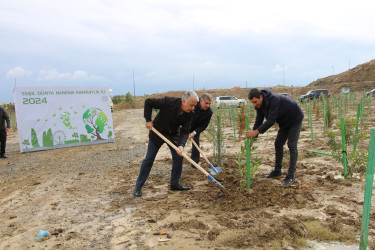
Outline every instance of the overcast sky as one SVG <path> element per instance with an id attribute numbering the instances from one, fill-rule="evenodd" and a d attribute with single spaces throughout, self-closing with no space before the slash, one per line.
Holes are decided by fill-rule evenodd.
<path id="1" fill-rule="evenodd" d="M 77 0 L 0 0 L 0 102 L 13 101 L 12 92 L 14 85 L 21 86 L 107 86 L 113 89 L 114 95 L 134 93 L 133 76 L 134 70 L 135 95 L 141 95 L 176 90 L 242 87 L 259 87 L 279 85 L 304 86 L 319 78 L 340 73 L 375 58 L 375 1 L 318 0 L 310 1 L 296 0 L 244 1 L 200 0 L 119 0 L 113 1 Z"/>

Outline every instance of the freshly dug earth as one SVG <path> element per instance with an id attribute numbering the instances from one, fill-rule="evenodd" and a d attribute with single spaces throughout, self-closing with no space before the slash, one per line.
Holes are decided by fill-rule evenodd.
<path id="1" fill-rule="evenodd" d="M 0 249 L 28 249 L 32 248 L 63 249 L 198 249 L 216 248 L 221 249 L 246 248 L 266 249 L 283 248 L 300 248 L 299 239 L 313 237 L 307 226 L 308 221 L 317 220 L 330 231 L 342 236 L 336 240 L 348 243 L 349 239 L 359 242 L 365 179 L 342 180 L 342 165 L 328 156 L 304 153 L 308 149 L 329 152 L 325 135 L 318 131 L 311 143 L 309 131 L 302 131 L 299 145 L 300 159 L 297 165 L 296 182 L 286 188 L 281 185 L 284 175 L 278 179 L 268 179 L 264 176 L 272 170 L 274 162 L 274 152 L 273 143 L 276 132 L 275 128 L 258 140 L 256 152 L 263 160 L 259 170 L 251 181 L 251 189 L 241 187 L 236 155 L 244 141 L 236 142 L 229 138 L 230 131 L 227 132 L 226 153 L 221 166 L 223 172 L 213 177 L 225 186 L 230 195 L 185 161 L 181 183 L 192 187 L 191 191 L 175 192 L 169 190 L 171 162 L 169 149 L 164 145 L 158 155 L 150 175 L 143 189 L 144 194 L 140 199 L 133 196 L 134 185 L 147 148 L 148 134 L 144 122 L 142 109 L 115 112 L 113 116 L 115 131 L 115 143 L 60 149 L 20 154 L 17 135 L 14 131 L 9 134 L 7 151 L 8 159 L 0 159 L 0 218 L 2 226 L 0 230 Z M 369 234 L 369 246 L 374 247 L 375 235 L 375 217 L 372 211 Z M 202 147 L 213 163 L 216 163 L 210 142 L 203 138 Z M 40 229 L 49 231 L 52 236 L 41 242 L 36 242 L 36 236 Z M 199 165 L 208 170 L 208 166 L 202 159 Z M 189 142 L 184 151 L 190 154 L 191 146 Z M 289 159 L 285 159 L 283 170 L 287 170 Z M 366 150 L 368 146 L 368 139 L 361 147 Z M 374 198 L 371 209 L 375 211 Z M 374 118 L 369 123 L 375 125 Z"/>

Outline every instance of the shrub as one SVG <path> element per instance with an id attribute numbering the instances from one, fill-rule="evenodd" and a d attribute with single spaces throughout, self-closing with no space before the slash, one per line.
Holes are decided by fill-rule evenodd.
<path id="1" fill-rule="evenodd" d="M 238 113 L 237 128 L 238 126 L 238 137 L 240 141 L 242 137 L 245 130 L 246 124 L 246 107 L 245 105 L 241 105 L 240 109 Z"/>
<path id="2" fill-rule="evenodd" d="M 211 143 L 213 147 L 214 156 L 217 160 L 217 164 L 221 166 L 221 160 L 222 158 L 225 153 L 225 147 L 223 138 L 224 132 L 222 128 L 221 127 L 221 123 L 219 126 L 220 114 L 220 109 L 216 108 L 216 112 L 214 112 L 208 127 L 205 131 L 210 135 L 206 137 Z"/>
<path id="3" fill-rule="evenodd" d="M 359 132 L 357 135 L 355 134 L 356 118 L 351 118 L 347 117 L 344 119 L 345 139 L 347 155 L 347 168 L 350 179 L 355 172 L 364 175 L 366 172 L 368 153 L 359 151 L 350 150 L 353 146 L 355 141 L 359 142 L 367 137 L 365 133 Z M 342 139 L 341 132 L 337 132 L 330 130 L 327 135 L 328 137 L 328 144 L 331 148 L 333 157 L 339 162 L 343 161 L 342 143 Z M 341 120 L 336 123 L 336 128 L 341 128 Z"/>
<path id="4" fill-rule="evenodd" d="M 118 104 L 122 102 L 123 100 L 124 99 L 120 96 L 114 96 L 112 99 L 113 104 Z"/>
<path id="5" fill-rule="evenodd" d="M 133 108 L 135 108 L 135 104 L 133 98 L 133 96 L 128 92 L 126 95 L 125 100 L 126 102 L 131 104 Z"/>
<path id="6" fill-rule="evenodd" d="M 236 162 L 238 166 L 240 178 L 239 185 L 239 190 L 241 190 L 245 185 L 246 187 L 247 177 L 247 160 L 246 147 L 246 143 L 245 145 L 241 145 L 241 150 L 238 154 L 238 159 Z M 259 169 L 259 167 L 262 161 L 262 158 L 260 158 L 256 155 L 255 151 L 258 147 L 257 146 L 253 146 L 255 139 L 251 137 L 250 142 L 250 148 L 249 146 L 250 154 L 250 179 L 254 178 L 255 174 Z"/>

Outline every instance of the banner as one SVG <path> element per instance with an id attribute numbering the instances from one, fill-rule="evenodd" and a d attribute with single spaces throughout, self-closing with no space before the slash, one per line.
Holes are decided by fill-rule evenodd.
<path id="1" fill-rule="evenodd" d="M 14 87 L 15 110 L 19 136 L 20 152 L 26 152 L 44 150 L 66 147 L 113 142 L 114 142 L 114 132 L 111 113 L 109 92 L 107 87 L 88 86 L 86 87 Z"/>

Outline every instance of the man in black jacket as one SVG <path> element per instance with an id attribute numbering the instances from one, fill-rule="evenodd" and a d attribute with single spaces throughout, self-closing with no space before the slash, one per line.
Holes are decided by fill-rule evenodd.
<path id="1" fill-rule="evenodd" d="M 0 108 L 0 143 L 1 145 L 0 158 L 7 158 L 7 156 L 5 154 L 6 145 L 7 135 L 8 130 L 9 132 L 10 126 L 10 120 L 8 115 L 5 110 L 1 107 Z M 6 128 L 5 126 L 5 121 L 7 124 Z"/>
<path id="2" fill-rule="evenodd" d="M 145 99 L 144 111 L 144 115 L 146 122 L 146 127 L 150 130 L 148 146 L 146 156 L 141 165 L 140 172 L 135 185 L 134 196 L 138 197 L 142 196 L 142 188 L 148 177 L 157 154 L 160 148 L 164 143 L 163 139 L 161 138 L 151 130 L 153 126 L 162 134 L 178 147 L 178 151 L 169 146 L 173 160 L 170 181 L 170 188 L 174 191 L 178 191 L 189 190 L 190 188 L 186 186 L 182 186 L 179 181 L 182 173 L 182 164 L 183 160 L 182 153 L 189 134 L 193 114 L 193 110 L 199 99 L 197 95 L 194 91 L 186 91 L 181 99 L 177 97 L 151 98 Z M 152 109 L 158 109 L 159 111 L 154 120 L 152 122 Z"/>
<path id="3" fill-rule="evenodd" d="M 213 112 L 210 106 L 213 100 L 212 94 L 204 93 L 201 97 L 199 102 L 197 104 L 194 109 L 194 114 L 191 125 L 191 132 L 189 135 L 189 139 L 193 139 L 199 147 L 200 134 L 208 127 L 206 126 L 208 126 L 212 116 Z M 191 159 L 198 163 L 200 158 L 200 153 L 194 145 L 192 147 Z M 192 167 L 194 167 L 193 164 Z"/>
<path id="4" fill-rule="evenodd" d="M 265 132 L 276 122 L 279 124 L 279 128 L 275 142 L 275 169 L 266 177 L 270 178 L 276 177 L 281 175 L 282 162 L 283 156 L 283 147 L 288 139 L 288 145 L 290 156 L 289 169 L 283 183 L 284 186 L 288 185 L 294 181 L 295 179 L 296 164 L 298 156 L 298 152 L 297 145 L 304 116 L 303 112 L 296 102 L 291 98 L 281 95 L 272 93 L 269 89 L 260 90 L 254 88 L 249 91 L 248 99 L 251 101 L 255 108 L 257 113 L 255 124 L 252 130 L 245 132 L 247 137 L 257 137 L 259 133 L 263 134 Z M 266 121 L 263 123 L 265 117 Z"/>

